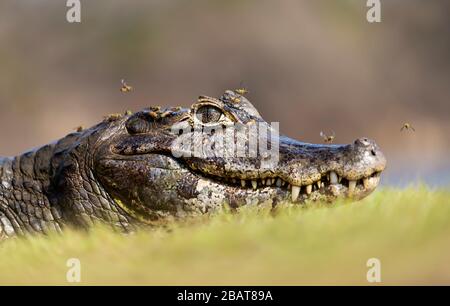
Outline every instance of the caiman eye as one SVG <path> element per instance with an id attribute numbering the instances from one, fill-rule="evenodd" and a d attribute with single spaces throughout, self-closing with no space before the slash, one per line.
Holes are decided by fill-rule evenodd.
<path id="1" fill-rule="evenodd" d="M 135 116 L 131 118 L 126 122 L 126 126 L 127 130 L 130 134 L 137 134 L 146 133 L 150 131 L 152 127 L 151 123 L 148 119 L 140 117 L 141 116 Z"/>
<path id="2" fill-rule="evenodd" d="M 209 105 L 205 105 L 207 106 L 202 106 L 198 108 L 195 115 L 200 122 L 205 123 L 215 123 L 219 121 L 223 115 L 223 114 L 222 110 L 217 107 Z"/>

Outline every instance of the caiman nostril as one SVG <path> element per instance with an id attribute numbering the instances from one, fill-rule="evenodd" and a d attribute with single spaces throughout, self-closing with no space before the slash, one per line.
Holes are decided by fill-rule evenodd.
<path id="1" fill-rule="evenodd" d="M 371 152 L 373 156 L 376 156 L 377 155 L 375 150 L 373 149 L 372 148 Z"/>

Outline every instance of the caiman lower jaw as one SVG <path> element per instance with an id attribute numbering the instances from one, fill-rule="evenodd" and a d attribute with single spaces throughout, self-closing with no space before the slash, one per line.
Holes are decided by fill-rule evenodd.
<path id="1" fill-rule="evenodd" d="M 277 189 L 285 192 L 286 196 L 285 200 L 289 200 L 294 203 L 297 202 L 303 202 L 306 200 L 320 200 L 329 201 L 338 198 L 345 198 L 360 199 L 371 193 L 379 184 L 382 171 L 376 171 L 369 175 L 356 180 L 352 180 L 339 175 L 334 171 L 329 171 L 321 176 L 319 179 L 310 184 L 300 186 L 291 184 L 287 181 L 279 177 L 270 177 L 259 179 L 248 180 L 233 178 L 209 178 L 221 184 L 225 184 L 236 189 L 246 190 L 249 194 L 250 192 L 262 189 Z"/>
<path id="2" fill-rule="evenodd" d="M 333 170 L 319 180 L 311 184 L 303 186 L 289 185 L 288 188 L 289 188 L 292 202 L 296 202 L 301 195 L 303 199 L 331 200 L 329 198 L 345 197 L 357 199 L 363 198 L 375 189 L 378 185 L 380 181 L 381 172 L 373 172 L 370 176 L 355 180 L 350 180 L 344 177 L 339 176 Z"/>

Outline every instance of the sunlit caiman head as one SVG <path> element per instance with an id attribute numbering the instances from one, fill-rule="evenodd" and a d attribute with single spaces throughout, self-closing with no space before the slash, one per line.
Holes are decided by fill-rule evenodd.
<path id="1" fill-rule="evenodd" d="M 245 205 L 254 205 L 265 202 L 274 205 L 282 201 L 300 203 L 311 200 L 332 201 L 341 197 L 360 199 L 371 193 L 377 186 L 386 164 L 385 158 L 375 142 L 366 138 L 359 138 L 348 145 L 323 145 L 303 143 L 277 134 L 262 118 L 256 109 L 246 98 L 230 90 L 219 99 L 201 96 L 189 109 L 152 107 L 116 120 L 111 126 L 107 137 L 103 137 L 94 156 L 94 172 L 105 189 L 120 206 L 131 215 L 147 223 L 168 216 L 182 217 L 191 214 L 200 214 L 217 210 L 226 204 L 233 208 Z M 259 140 L 255 151 L 254 126 Z M 264 147 L 259 147 L 263 140 L 268 140 Z"/>

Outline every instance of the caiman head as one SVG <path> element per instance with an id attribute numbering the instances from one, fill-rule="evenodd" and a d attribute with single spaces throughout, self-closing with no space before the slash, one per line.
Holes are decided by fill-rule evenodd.
<path id="1" fill-rule="evenodd" d="M 216 211 L 226 204 L 231 208 L 268 202 L 274 205 L 280 202 L 300 203 L 317 200 L 330 202 L 338 198 L 360 199 L 371 193 L 377 186 L 386 164 L 386 159 L 375 142 L 366 138 L 358 138 L 353 143 L 344 145 L 323 145 L 303 143 L 277 134 L 277 130 L 267 124 L 252 104 L 244 97 L 232 91 L 228 91 L 219 99 L 201 96 L 190 109 L 153 107 L 112 120 L 96 142 L 92 163 L 92 172 L 111 199 L 132 217 L 144 222 L 153 222 L 169 216 L 179 217 Z"/>

